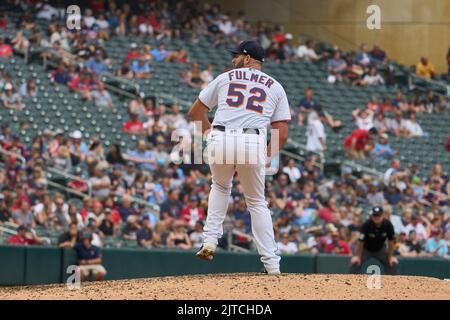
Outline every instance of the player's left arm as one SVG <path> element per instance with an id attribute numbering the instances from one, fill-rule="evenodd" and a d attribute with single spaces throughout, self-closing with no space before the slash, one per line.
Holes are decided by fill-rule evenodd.
<path id="1" fill-rule="evenodd" d="M 202 124 L 202 134 L 211 128 L 211 124 L 208 118 L 208 113 L 209 109 L 198 97 L 191 107 L 187 115 L 189 120 L 192 121 L 200 121 Z"/>

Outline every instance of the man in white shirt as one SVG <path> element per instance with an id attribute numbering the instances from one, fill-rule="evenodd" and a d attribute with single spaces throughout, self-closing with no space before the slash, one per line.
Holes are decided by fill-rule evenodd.
<path id="1" fill-rule="evenodd" d="M 421 127 L 418 123 L 416 118 L 416 114 L 413 112 L 412 111 L 409 115 L 409 120 L 406 120 L 405 123 L 405 128 L 409 131 L 409 135 L 412 137 L 421 137 L 425 134 L 424 133 Z"/>
<path id="2" fill-rule="evenodd" d="M 325 129 L 323 123 L 325 120 L 325 114 L 321 110 L 320 106 L 317 106 L 316 111 L 312 112 L 308 122 L 307 133 L 307 145 L 306 147 L 308 151 L 316 153 L 322 153 L 326 148 L 326 138 Z"/>

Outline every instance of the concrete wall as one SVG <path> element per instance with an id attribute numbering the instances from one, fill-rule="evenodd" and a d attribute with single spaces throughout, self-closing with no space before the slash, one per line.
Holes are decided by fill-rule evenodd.
<path id="1" fill-rule="evenodd" d="M 219 2 L 224 10 L 234 13 L 241 9 L 245 10 L 246 14 L 251 21 L 261 20 L 284 24 L 285 30 L 295 35 L 308 34 L 315 38 L 325 40 L 336 44 L 345 50 L 355 49 L 363 42 L 368 44 L 379 43 L 388 53 L 390 57 L 406 65 L 416 64 L 422 55 L 428 56 L 438 72 L 447 72 L 446 54 L 450 44 L 450 0 L 444 0 L 227 0 Z M 366 10 L 370 4 L 377 4 L 381 9 L 381 30 L 369 30 L 366 26 L 367 15 Z"/>

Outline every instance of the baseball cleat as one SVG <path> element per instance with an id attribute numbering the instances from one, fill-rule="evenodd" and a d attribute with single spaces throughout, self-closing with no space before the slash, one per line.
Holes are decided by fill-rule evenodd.
<path id="1" fill-rule="evenodd" d="M 278 275 L 282 273 L 278 270 L 276 270 L 266 271 L 268 270 L 264 268 L 263 272 L 261 273 L 271 275 Z"/>
<path id="2" fill-rule="evenodd" d="M 207 243 L 203 244 L 199 251 L 195 255 L 201 259 L 208 261 L 212 261 L 214 256 L 215 248 L 213 245 Z"/>

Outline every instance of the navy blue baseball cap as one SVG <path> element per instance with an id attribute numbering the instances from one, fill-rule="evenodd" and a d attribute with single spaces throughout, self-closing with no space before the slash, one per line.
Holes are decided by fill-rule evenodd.
<path id="1" fill-rule="evenodd" d="M 264 62 L 265 55 L 265 51 L 264 49 L 260 44 L 260 43 L 254 40 L 246 40 L 241 42 L 237 48 L 227 50 L 233 54 L 242 54 L 249 55 L 253 58 L 259 61 Z"/>

